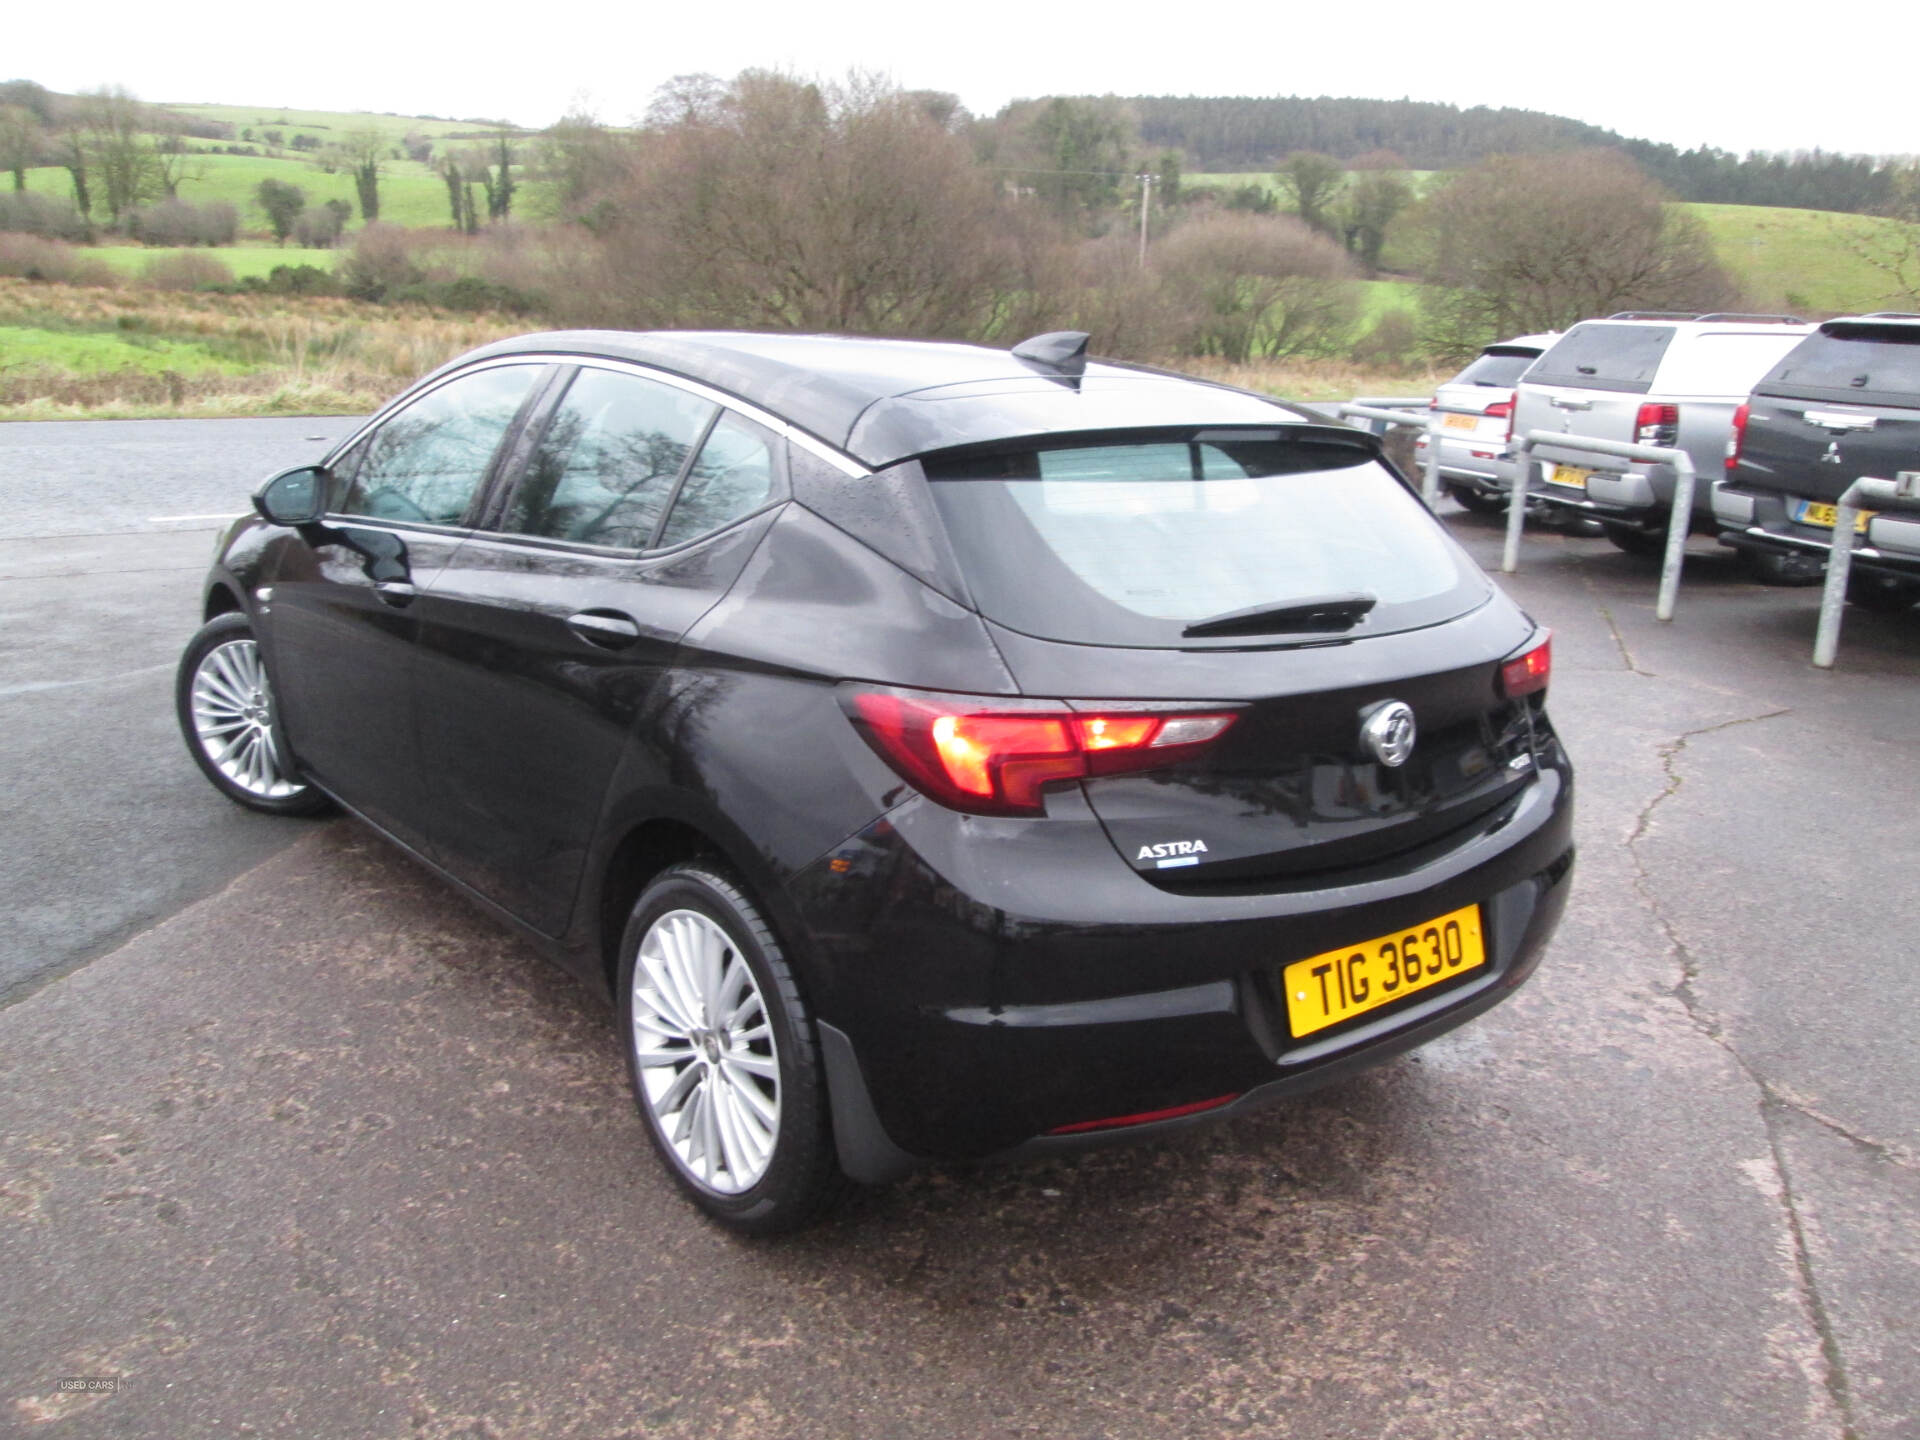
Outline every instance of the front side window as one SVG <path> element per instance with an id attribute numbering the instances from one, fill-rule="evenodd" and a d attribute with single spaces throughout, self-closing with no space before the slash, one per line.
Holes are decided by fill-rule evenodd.
<path id="1" fill-rule="evenodd" d="M 719 408 L 712 402 L 660 382 L 620 372 L 584 367 L 573 380 L 530 461 L 509 509 L 505 528 L 518 533 L 612 548 L 639 550 L 648 546 L 687 460 Z"/>
<path id="2" fill-rule="evenodd" d="M 1029 635 L 1078 643 L 1181 647 L 1186 626 L 1244 610 L 1279 607 L 1327 596 L 1367 595 L 1376 603 L 1352 634 L 1381 633 L 1450 619 L 1484 600 L 1488 585 L 1415 498 L 1360 447 L 1318 439 L 1253 434 L 1243 438 L 1212 433 L 1207 438 L 1044 448 L 923 461 L 934 498 L 975 598 L 989 618 Z"/>
<path id="3" fill-rule="evenodd" d="M 498 447 L 544 367 L 515 364 L 472 372 L 439 386 L 381 424 L 356 450 L 360 460 L 337 512 L 379 519 L 454 526 L 462 521 Z"/>

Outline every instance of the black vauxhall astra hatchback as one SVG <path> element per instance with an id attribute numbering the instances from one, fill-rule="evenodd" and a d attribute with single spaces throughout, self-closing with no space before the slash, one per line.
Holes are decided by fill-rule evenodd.
<path id="1" fill-rule="evenodd" d="M 1549 640 L 1452 541 L 1367 436 L 1244 391 L 1085 359 L 1085 335 L 1041 336 L 1014 349 L 792 335 L 580 332 L 530 336 L 481 348 L 422 380 L 317 465 L 275 476 L 221 542 L 177 691 L 189 748 L 215 785 L 240 804 L 286 814 L 344 805 L 615 997 L 641 1116 L 675 1179 L 701 1208 L 742 1231 L 800 1224 L 851 1178 L 878 1183 L 925 1161 L 1044 1151 L 1219 1115 L 1307 1089 L 1419 1044 L 1495 1005 L 1527 978 L 1564 907 L 1571 865 L 1571 769 L 1544 712 Z"/>

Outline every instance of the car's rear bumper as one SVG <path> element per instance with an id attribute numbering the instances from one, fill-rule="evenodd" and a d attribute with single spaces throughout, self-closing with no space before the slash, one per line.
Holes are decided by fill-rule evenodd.
<path id="1" fill-rule="evenodd" d="M 1721 544 L 1749 553 L 1790 554 L 1823 561 L 1831 552 L 1833 533 L 1829 527 L 1804 524 L 1790 518 L 1791 497 L 1772 491 L 1722 485 L 1715 495 L 1715 515 Z M 1909 578 L 1920 575 L 1920 520 L 1907 516 L 1873 516 L 1865 533 L 1857 535 L 1850 563 L 1864 570 Z"/>
<path id="2" fill-rule="evenodd" d="M 1147 1133 L 1153 1124 L 1084 1131 L 1069 1128 L 1222 1100 L 1206 1114 L 1223 1114 L 1324 1084 L 1418 1044 L 1496 1005 L 1529 976 L 1566 903 L 1572 860 L 1570 771 L 1556 758 L 1512 804 L 1485 818 L 1436 858 L 1385 878 L 1268 893 L 1173 894 L 1149 884 L 1117 859 L 1096 822 L 1050 834 L 1042 867 L 1006 822 L 981 822 L 914 800 L 836 850 L 794 883 L 821 992 L 815 1006 L 841 1053 L 828 1055 L 842 1150 L 906 1162 L 1095 1143 Z M 1476 901 L 1482 906 L 1487 965 L 1299 1040 L 1291 1037 L 1277 977 L 1288 962 L 1409 929 Z M 898 1167 L 876 1160 L 851 1167 L 877 1179 Z"/>

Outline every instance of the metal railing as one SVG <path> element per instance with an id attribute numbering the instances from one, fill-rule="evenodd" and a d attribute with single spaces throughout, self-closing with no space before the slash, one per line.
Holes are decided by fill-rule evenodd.
<path id="1" fill-rule="evenodd" d="M 1341 419 L 1358 418 L 1376 422 L 1384 426 L 1403 426 L 1423 430 L 1428 435 L 1428 452 L 1423 471 L 1421 497 L 1429 510 L 1436 509 L 1438 502 L 1438 451 L 1436 435 L 1437 414 L 1427 409 L 1424 401 L 1417 401 L 1423 408 L 1419 412 L 1373 404 L 1365 396 L 1355 401 L 1338 405 L 1336 413 Z"/>
<path id="2" fill-rule="evenodd" d="M 1663 558 L 1656 617 L 1663 622 L 1672 620 L 1681 574 L 1686 539 L 1689 533 L 1697 474 L 1692 458 L 1683 450 L 1574 436 L 1556 432 L 1532 430 L 1516 436 L 1511 455 L 1514 465 L 1502 562 L 1502 573 L 1515 573 L 1528 493 L 1532 485 L 1533 449 L 1538 444 L 1644 462 L 1671 465 L 1677 473 Z"/>
<path id="3" fill-rule="evenodd" d="M 1812 662 L 1819 668 L 1831 668 L 1835 662 L 1856 539 L 1855 528 L 1864 510 L 1920 514 L 1920 471 L 1901 471 L 1891 480 L 1863 476 L 1855 480 L 1838 499 Z"/>

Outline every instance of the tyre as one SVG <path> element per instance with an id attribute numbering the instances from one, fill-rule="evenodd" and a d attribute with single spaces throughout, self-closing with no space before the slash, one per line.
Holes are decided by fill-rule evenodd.
<path id="1" fill-rule="evenodd" d="M 1818 555 L 1811 553 L 1790 553 L 1768 550 L 1743 550 L 1749 572 L 1760 584 L 1787 587 L 1808 586 L 1821 583 L 1825 573 L 1825 560 Z"/>
<path id="2" fill-rule="evenodd" d="M 824 1078 L 814 1026 L 786 958 L 767 921 L 734 876 L 708 863 L 689 862 L 667 868 L 640 895 L 622 936 L 618 985 L 620 1022 L 635 1098 L 652 1143 L 682 1191 L 710 1217 L 743 1234 L 766 1234 L 795 1229 L 817 1217 L 846 1187 L 831 1138 Z"/>
<path id="3" fill-rule="evenodd" d="M 1665 530 L 1648 530 L 1628 525 L 1608 524 L 1604 526 L 1606 538 L 1619 550 L 1637 557 L 1658 559 L 1663 557 L 1667 538 Z"/>
<path id="4" fill-rule="evenodd" d="M 332 809 L 332 802 L 293 768 L 276 733 L 273 696 L 256 639 L 245 615 L 230 612 L 210 620 L 189 642 L 176 676 L 176 714 L 190 754 L 216 789 L 241 806 L 264 813 L 289 816 L 316 815 Z"/>
<path id="5" fill-rule="evenodd" d="M 1847 599 L 1849 603 L 1882 613 L 1901 613 L 1920 601 L 1920 581 L 1902 579 L 1897 576 L 1874 572 L 1865 572 L 1855 569 L 1848 574 Z"/>
<path id="6" fill-rule="evenodd" d="M 1450 488 L 1450 494 L 1462 507 L 1472 513 L 1484 515 L 1504 514 L 1508 506 L 1508 496 L 1501 494 L 1488 494 L 1464 485 Z"/>

